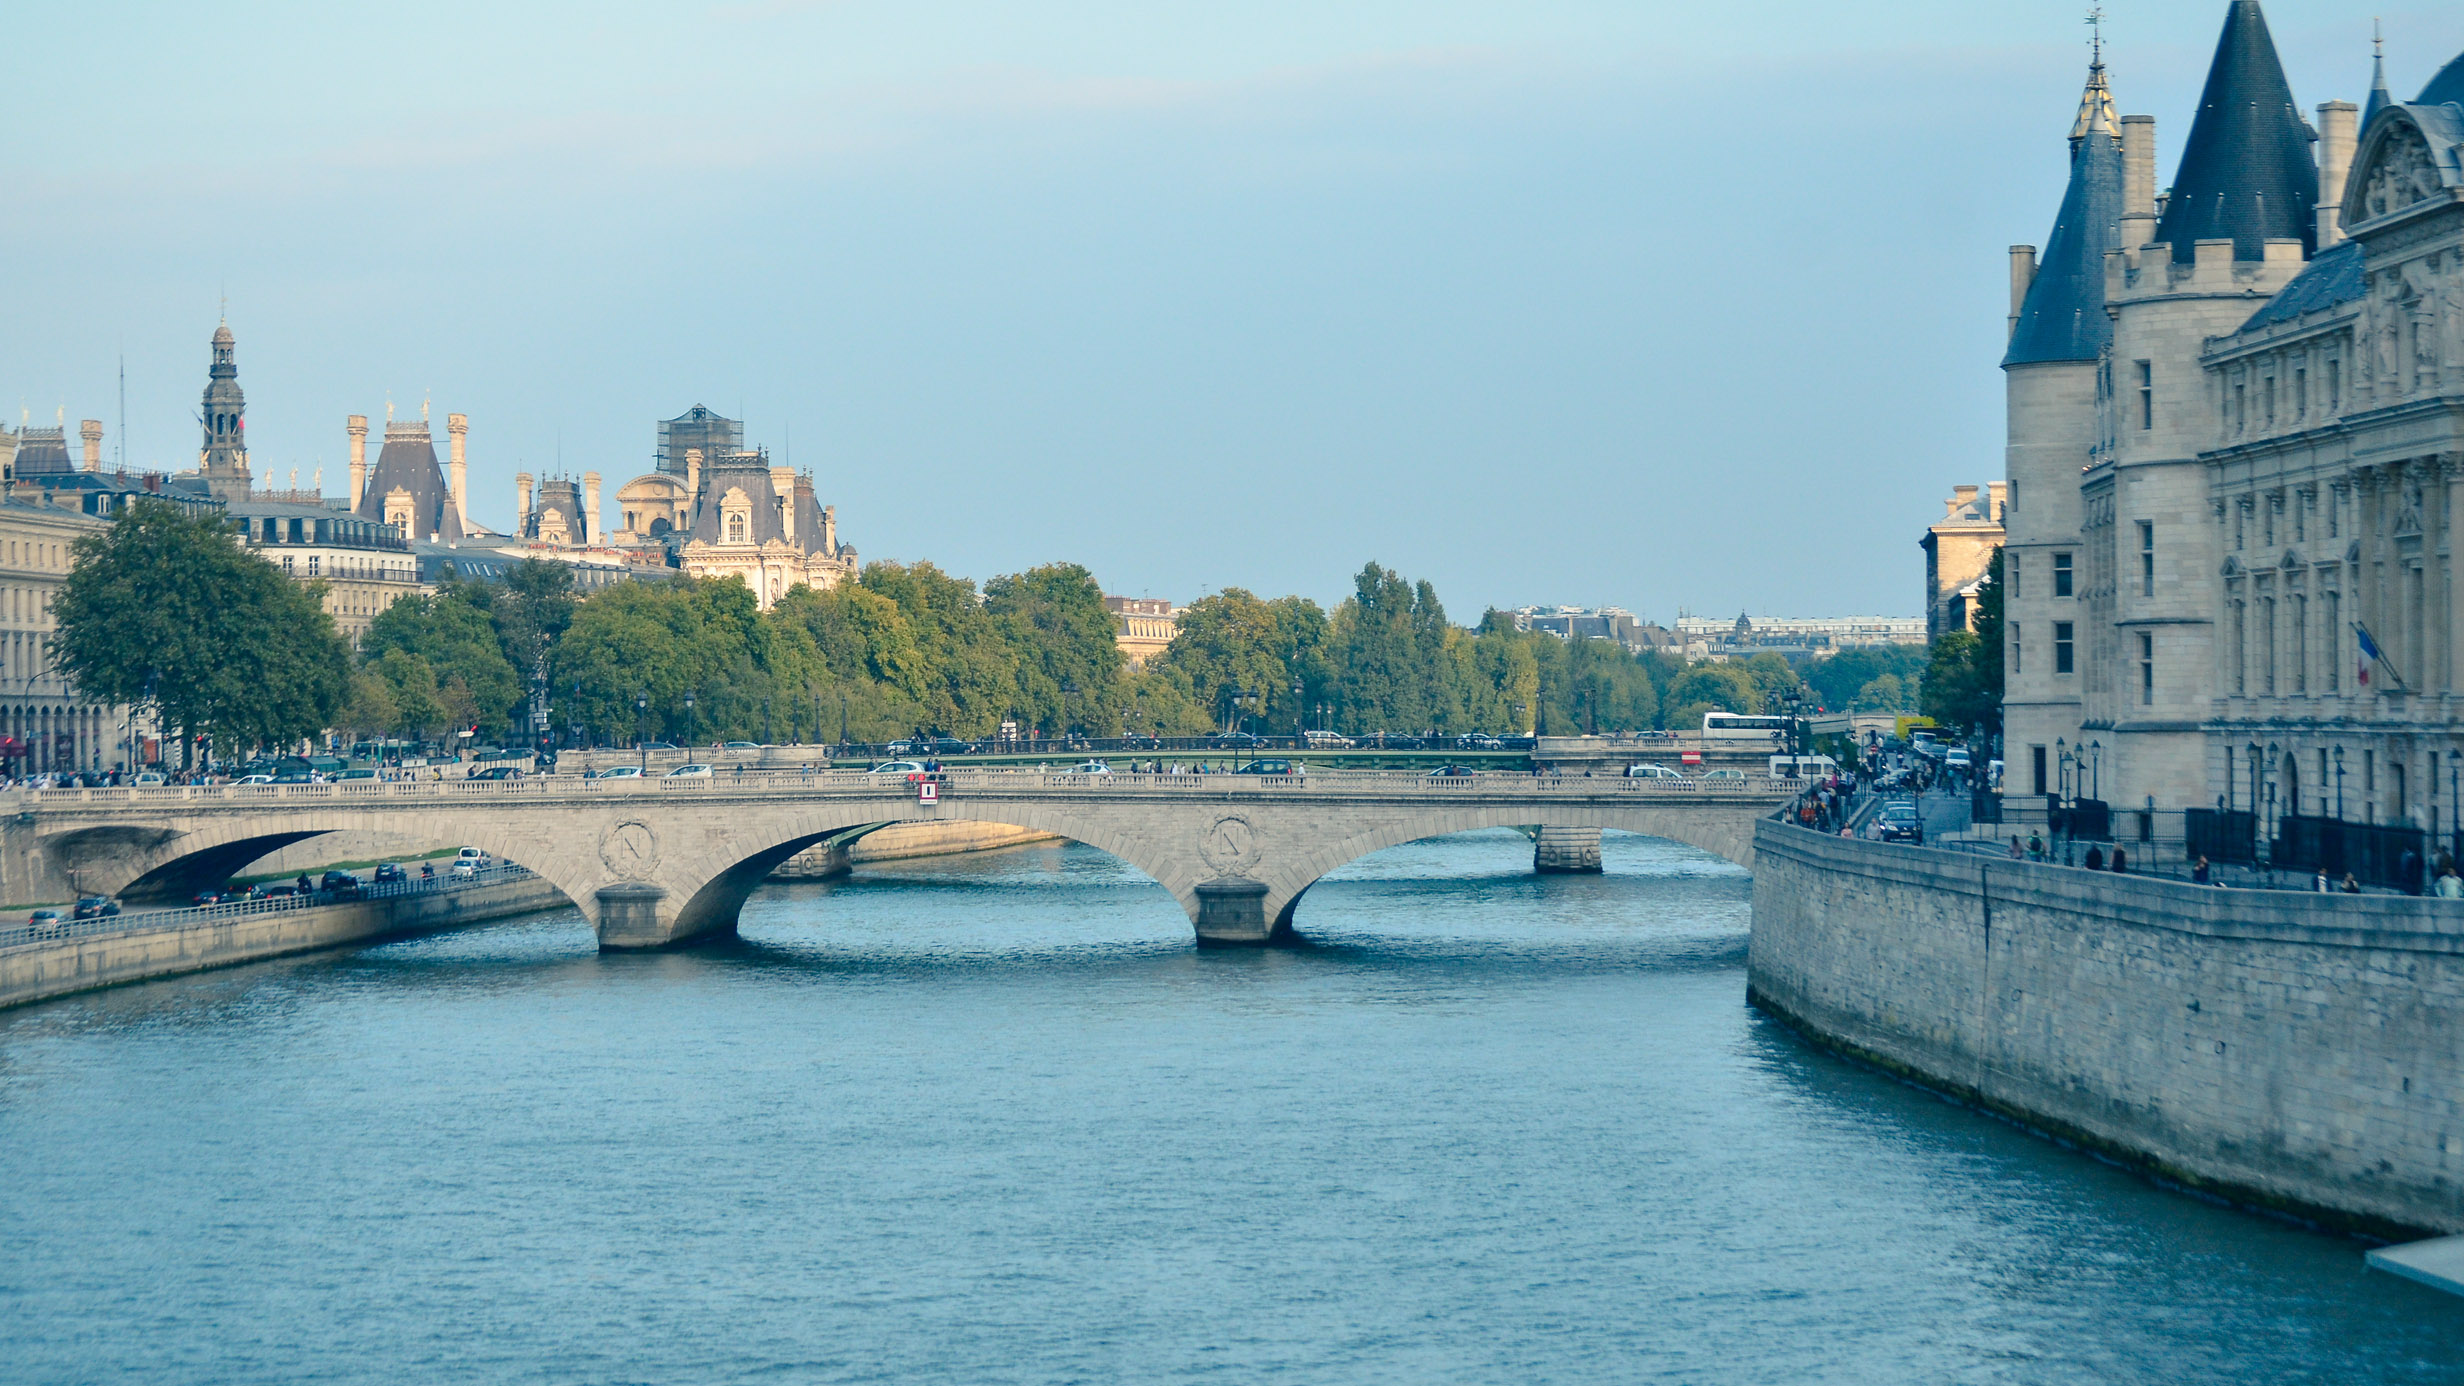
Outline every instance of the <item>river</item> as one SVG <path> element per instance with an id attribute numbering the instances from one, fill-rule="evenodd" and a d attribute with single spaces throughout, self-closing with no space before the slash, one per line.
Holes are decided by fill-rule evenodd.
<path id="1" fill-rule="evenodd" d="M 2363 1269 L 2358 1245 L 2185 1197 L 1813 1050 L 1742 1003 L 1750 880 L 1728 864 L 1664 842 L 1611 835 L 1603 877 L 1533 877 L 1527 840 L 1501 831 L 1408 845 L 1353 863 L 1302 902 L 1303 948 L 1201 954 L 1165 893 L 1100 853 L 1073 845 L 891 866 L 847 882 L 770 886 L 749 905 L 740 943 L 674 954 L 603 956 L 572 912 L 76 997 L 0 1016 L 0 1380 L 12 1382 L 1683 1382 L 2440 1382 L 2464 1380 L 2464 1302 Z"/>

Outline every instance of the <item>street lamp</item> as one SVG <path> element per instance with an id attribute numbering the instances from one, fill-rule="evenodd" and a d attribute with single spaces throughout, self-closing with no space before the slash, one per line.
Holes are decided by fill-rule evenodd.
<path id="1" fill-rule="evenodd" d="M 688 720 L 687 744 L 689 748 L 697 743 L 697 721 L 695 717 L 695 708 L 696 696 L 694 691 L 688 690 L 684 696 L 684 705 Z"/>
<path id="2" fill-rule="evenodd" d="M 2056 760 L 2056 771 L 2055 796 L 2057 802 L 2067 797 L 2066 768 L 2070 759 L 2070 755 L 2066 739 L 2058 736 L 2055 744 Z"/>
<path id="3" fill-rule="evenodd" d="M 2091 762 L 2091 793 L 2089 797 L 2093 800 L 2101 802 L 2101 739 L 2089 742 Z"/>
<path id="4" fill-rule="evenodd" d="M 2451 748 L 2447 754 L 2447 758 L 2450 771 L 2450 791 L 2449 800 L 2452 820 L 2451 837 L 2464 841 L 2464 801 L 2458 798 L 2459 767 L 2464 765 L 2464 751 Z M 2455 855 L 2454 842 L 2450 841 L 2449 852 L 2451 858 Z"/>
<path id="5" fill-rule="evenodd" d="M 1302 701 L 1305 695 L 1305 688 L 1303 682 L 1296 678 L 1292 688 L 1295 704 L 1296 730 L 1296 749 L 1305 749 L 1307 744 L 1306 737 L 1306 704 Z"/>
<path id="6" fill-rule="evenodd" d="M 2341 824 L 2345 812 L 2343 791 L 2344 767 L 2344 750 L 2340 745 L 2334 748 L 2333 754 L 2337 819 Z"/>
<path id="7" fill-rule="evenodd" d="M 2253 817 L 2253 852 L 2255 857 L 2262 797 L 2261 783 L 2263 747 L 2254 740 L 2247 745 L 2249 763 L 2251 812 Z"/>
<path id="8" fill-rule="evenodd" d="M 642 771 L 646 776 L 647 766 L 647 752 L 646 719 L 648 701 L 646 692 L 637 693 L 636 705 L 637 711 L 637 747 L 639 751 Z"/>

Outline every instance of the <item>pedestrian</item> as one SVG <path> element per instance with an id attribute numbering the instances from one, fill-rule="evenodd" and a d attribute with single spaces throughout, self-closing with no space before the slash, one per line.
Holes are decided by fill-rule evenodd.
<path id="1" fill-rule="evenodd" d="M 2091 871 L 2101 871 L 2104 867 L 2104 858 L 2101 848 L 2092 844 L 2084 859 L 2084 868 Z"/>
<path id="2" fill-rule="evenodd" d="M 2125 850 L 2117 846 L 2112 853 L 2110 865 L 2111 872 L 2115 874 L 2126 874 L 2127 869 Z"/>
<path id="3" fill-rule="evenodd" d="M 2024 859 L 2026 854 L 2020 839 L 2015 835 L 2010 838 L 2010 843 L 2008 851 L 2008 857 L 2015 860 Z"/>
<path id="4" fill-rule="evenodd" d="M 2433 886 L 2433 894 L 2440 898 L 2464 898 L 2464 874 L 2460 876 L 2453 862 L 2444 865 Z"/>
<path id="5" fill-rule="evenodd" d="M 2415 895 L 2421 894 L 2422 857 L 2408 845 L 2400 855 L 2398 872 L 2405 893 Z"/>
<path id="6" fill-rule="evenodd" d="M 2350 894 L 2362 894 L 2362 888 L 2353 874 L 2348 871 L 2344 876 L 2340 887 L 2341 893 Z"/>
<path id="7" fill-rule="evenodd" d="M 2312 890 L 2317 893 L 2333 893 L 2333 885 L 2324 866 L 2320 865 L 2314 869 L 2312 884 Z"/>
<path id="8" fill-rule="evenodd" d="M 2046 849 L 2041 833 L 2032 830 L 2028 841 L 2028 856 L 2031 861 L 2040 862 L 2044 861 L 2046 856 Z"/>
<path id="9" fill-rule="evenodd" d="M 2202 855 L 2197 858 L 2192 871 L 2192 882 L 2198 884 L 2210 884 L 2211 871 L 2208 859 Z"/>

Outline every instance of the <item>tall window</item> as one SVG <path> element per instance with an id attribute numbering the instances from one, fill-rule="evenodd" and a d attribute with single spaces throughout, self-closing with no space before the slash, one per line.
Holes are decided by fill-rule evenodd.
<path id="1" fill-rule="evenodd" d="M 2134 363 L 2137 389 L 2139 429 L 2143 431 L 2152 430 L 2153 420 L 2152 361 L 2140 360 Z"/>
<path id="2" fill-rule="evenodd" d="M 2139 636 L 2140 701 L 2142 705 L 2152 705 L 2154 681 L 2153 637 L 2151 632 L 2141 632 Z"/>
<path id="3" fill-rule="evenodd" d="M 2341 672 L 2343 665 L 2343 629 L 2340 614 L 2340 592 L 2329 591 L 2322 594 L 2324 603 L 2323 618 L 2322 649 L 2326 656 L 2327 690 L 2338 693 L 2341 689 Z"/>
<path id="4" fill-rule="evenodd" d="M 2307 368 L 2296 368 L 2293 375 L 2294 410 L 2297 418 L 2306 418 L 2308 407 Z"/>
<path id="5" fill-rule="evenodd" d="M 2260 655 L 2262 662 L 2262 690 L 2269 695 L 2276 693 L 2276 657 L 2277 653 L 2276 624 L 2276 600 L 2271 596 L 2260 600 L 2260 617 L 2262 624 Z"/>
<path id="6" fill-rule="evenodd" d="M 2069 553 L 2055 553 L 2053 559 L 2054 597 L 2066 598 L 2073 596 L 2073 555 Z"/>
<path id="7" fill-rule="evenodd" d="M 2290 630 L 2292 641 L 2292 670 L 2293 693 L 2307 693 L 2309 666 L 2309 639 L 2306 595 L 2296 593 L 2290 595 Z"/>
<path id="8" fill-rule="evenodd" d="M 2074 622 L 2055 622 L 2053 628 L 2054 672 L 2058 674 L 2069 674 L 2074 672 Z"/>
<path id="9" fill-rule="evenodd" d="M 2016 623 L 2010 625 L 2010 671 L 2014 674 L 2022 673 L 2022 627 Z"/>
<path id="10" fill-rule="evenodd" d="M 2272 375 L 2264 378 L 2263 387 L 2263 409 L 2265 426 L 2272 427 L 2276 421 L 2276 378 Z"/>
<path id="11" fill-rule="evenodd" d="M 727 518 L 726 532 L 728 543 L 744 543 L 746 531 L 745 517 L 738 515 L 732 515 Z"/>
<path id="12" fill-rule="evenodd" d="M 2341 360 L 2332 358 L 2327 362 L 2328 406 L 2330 413 L 2341 411 Z"/>
<path id="13" fill-rule="evenodd" d="M 2247 636 L 2247 602 L 2235 599 L 2231 604 L 2230 655 L 2233 668 L 2233 693 L 2247 694 L 2248 641 Z"/>
<path id="14" fill-rule="evenodd" d="M 2247 423 L 2247 409 L 2246 384 L 2236 381 L 2232 391 L 2231 425 L 2236 433 L 2245 432 Z"/>
<path id="15" fill-rule="evenodd" d="M 2154 596 L 2155 574 L 2155 548 L 2152 521 L 2139 521 L 2138 526 L 2141 594 L 2144 598 Z"/>

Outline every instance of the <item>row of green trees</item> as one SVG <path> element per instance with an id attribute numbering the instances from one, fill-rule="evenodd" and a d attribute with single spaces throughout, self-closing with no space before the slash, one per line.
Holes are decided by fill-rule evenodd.
<path id="1" fill-rule="evenodd" d="M 766 613 L 737 581 L 624 582 L 578 598 L 563 564 L 523 562 L 502 583 L 448 582 L 435 594 L 403 598 L 374 620 L 353 659 L 310 586 L 297 585 L 240 548 L 217 520 L 139 504 L 108 531 L 84 540 L 59 600 L 59 667 L 96 697 L 158 707 L 166 720 L 227 754 L 321 734 L 436 740 L 471 727 L 487 742 L 523 739 L 539 706 L 554 730 L 597 745 L 655 738 L 884 741 L 922 728 L 973 739 L 1011 722 L 1024 732 L 1189 735 L 1241 724 L 1259 730 L 1590 732 L 1697 726 L 1704 711 L 1764 712 L 1802 685 L 1779 656 L 1692 666 L 1671 655 L 1522 632 L 1494 610 L 1472 628 L 1450 622 L 1433 586 L 1370 563 L 1332 612 L 1301 596 L 1267 599 L 1233 588 L 1191 604 L 1169 649 L 1139 670 L 1128 667 L 1094 577 L 1077 564 L 1052 564 L 975 585 L 928 564 L 873 563 L 855 581 L 824 591 L 797 588 Z M 1914 651 L 1848 651 L 1812 667 L 1813 700 L 1834 707 L 1905 708 L 1923 672 Z"/>

